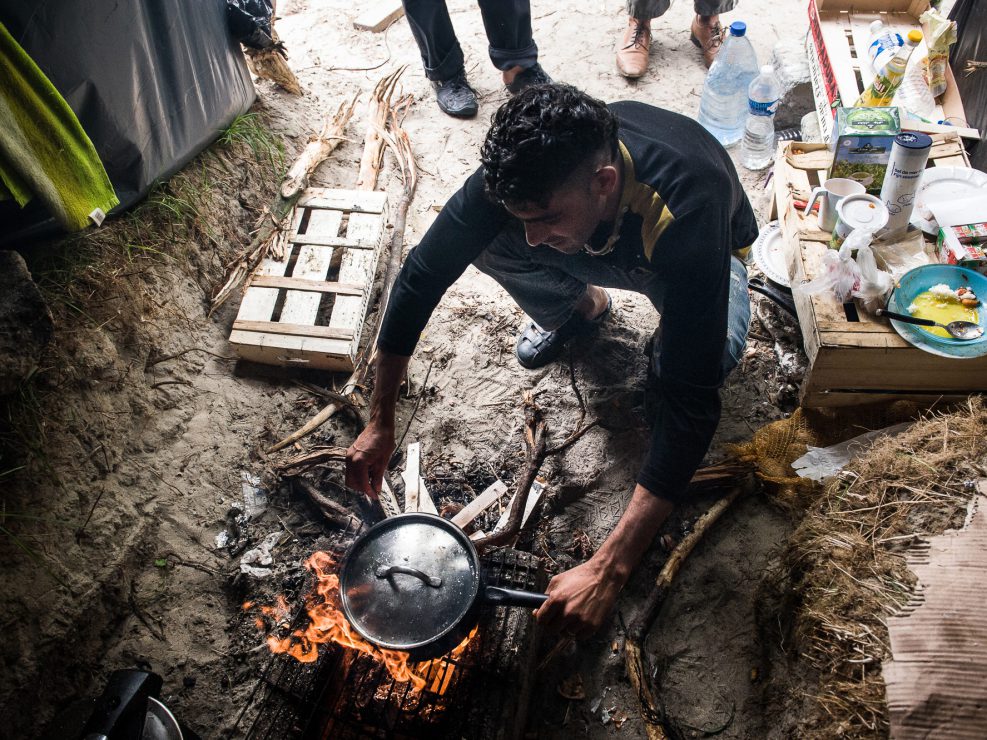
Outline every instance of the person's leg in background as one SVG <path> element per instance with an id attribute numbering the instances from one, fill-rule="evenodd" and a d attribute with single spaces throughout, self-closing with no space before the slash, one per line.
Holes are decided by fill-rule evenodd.
<path id="1" fill-rule="evenodd" d="M 538 49 L 533 39 L 531 21 L 530 0 L 479 0 L 479 5 L 489 46 L 489 55 L 494 66 L 502 72 L 504 82 L 510 92 L 515 94 L 532 85 L 553 82 L 538 62 Z"/>
<path id="2" fill-rule="evenodd" d="M 477 96 L 467 81 L 464 66 L 464 56 L 456 35 L 444 0 L 402 0 L 409 25 L 419 48 L 425 73 L 435 89 L 438 106 L 447 114 L 458 117 L 474 117 L 478 110 Z"/>
<path id="3" fill-rule="evenodd" d="M 627 0 L 627 25 L 617 50 L 616 61 L 618 70 L 623 76 L 633 79 L 643 76 L 647 70 L 652 35 L 651 30 L 651 20 L 662 15 L 669 9 L 671 0 Z"/>
<path id="4" fill-rule="evenodd" d="M 694 6 L 696 14 L 691 25 L 691 41 L 701 50 L 704 62 L 707 67 L 711 66 L 723 42 L 725 34 L 719 20 L 719 15 L 734 9 L 738 0 L 695 0 Z"/>
<path id="5" fill-rule="evenodd" d="M 617 51 L 617 67 L 622 75 L 632 79 L 641 77 L 647 70 L 652 34 L 650 21 L 662 15 L 669 9 L 671 0 L 627 0 L 627 25 Z M 701 51 L 704 62 L 708 68 L 715 58 L 724 38 L 724 32 L 719 20 L 719 14 L 733 10 L 738 0 L 694 0 L 695 16 L 691 24 L 690 39 Z"/>

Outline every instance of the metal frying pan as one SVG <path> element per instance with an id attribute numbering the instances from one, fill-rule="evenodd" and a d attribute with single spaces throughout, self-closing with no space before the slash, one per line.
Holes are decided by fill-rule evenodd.
<path id="1" fill-rule="evenodd" d="M 435 515 L 418 512 L 398 515 L 382 521 L 368 530 L 356 540 L 344 560 L 340 578 L 340 594 L 343 611 L 354 630 L 369 642 L 381 648 L 406 652 L 416 660 L 440 657 L 460 643 L 477 623 L 481 604 L 538 608 L 548 597 L 544 594 L 487 586 L 483 581 L 478 555 L 471 541 L 459 527 Z"/>

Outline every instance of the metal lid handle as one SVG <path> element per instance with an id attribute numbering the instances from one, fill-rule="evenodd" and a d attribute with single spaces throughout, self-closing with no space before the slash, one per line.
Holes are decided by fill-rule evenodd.
<path id="1" fill-rule="evenodd" d="M 400 565 L 391 565 L 389 566 L 382 566 L 377 569 L 375 573 L 377 578 L 391 578 L 396 574 L 400 574 L 409 575 L 417 578 L 427 585 L 436 588 L 442 587 L 442 578 L 431 576 L 418 569 L 412 567 Z"/>

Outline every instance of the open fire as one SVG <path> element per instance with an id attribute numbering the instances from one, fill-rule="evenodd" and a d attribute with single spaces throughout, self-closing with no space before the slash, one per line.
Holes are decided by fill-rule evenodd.
<path id="1" fill-rule="evenodd" d="M 336 563 L 332 556 L 322 551 L 316 551 L 303 564 L 316 578 L 315 588 L 306 599 L 306 610 L 309 621 L 308 627 L 293 630 L 287 637 L 267 636 L 267 645 L 274 654 L 286 653 L 300 662 L 311 663 L 318 659 L 318 644 L 333 643 L 365 654 L 383 663 L 393 678 L 400 683 L 410 683 L 414 691 L 421 691 L 426 688 L 433 693 L 444 694 L 451 684 L 454 668 L 442 658 L 416 664 L 409 664 L 409 653 L 376 648 L 354 632 L 340 608 L 339 579 L 335 572 Z M 290 609 L 284 597 L 279 595 L 273 606 L 259 606 L 261 613 L 276 625 L 285 623 L 290 616 Z M 448 657 L 455 659 L 461 656 L 478 631 L 475 627 L 468 636 L 449 653 Z M 266 629 L 268 624 L 259 616 L 256 621 L 259 628 Z M 243 605 L 245 609 L 253 608 L 254 604 L 250 602 Z"/>

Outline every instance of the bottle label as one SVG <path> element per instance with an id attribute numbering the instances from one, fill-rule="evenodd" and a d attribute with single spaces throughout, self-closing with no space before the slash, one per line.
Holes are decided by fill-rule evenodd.
<path id="1" fill-rule="evenodd" d="M 751 115 L 760 116 L 772 116 L 777 110 L 779 102 L 778 100 L 767 102 L 760 102 L 748 99 L 749 111 Z"/>

